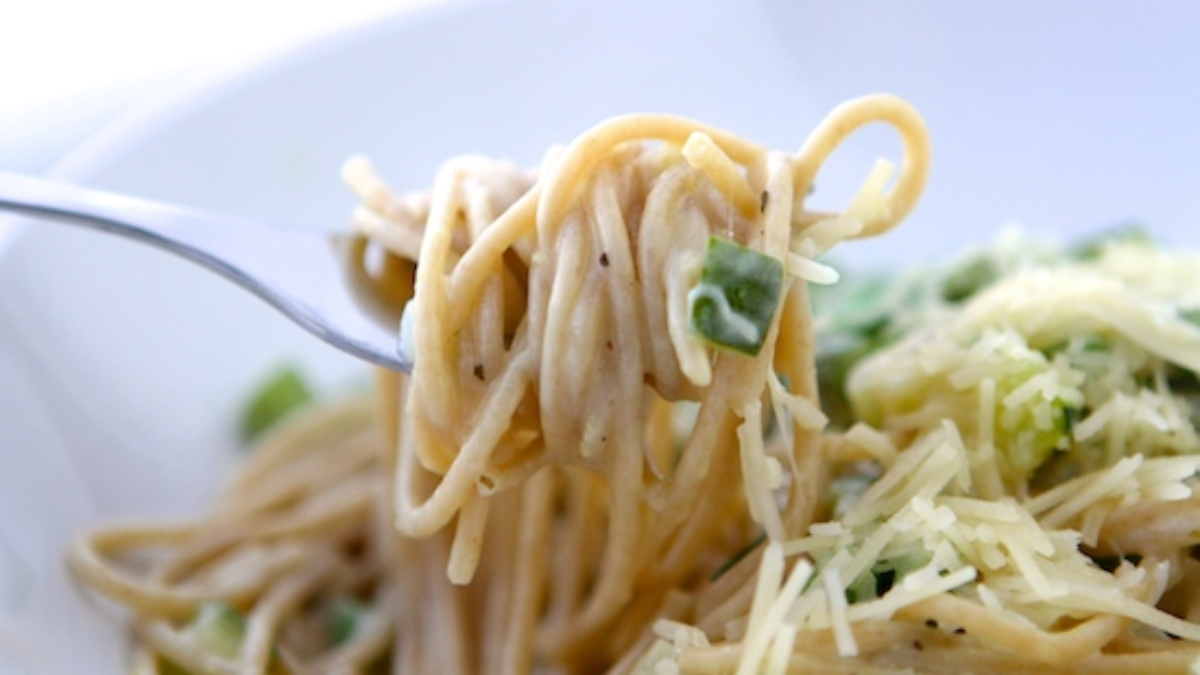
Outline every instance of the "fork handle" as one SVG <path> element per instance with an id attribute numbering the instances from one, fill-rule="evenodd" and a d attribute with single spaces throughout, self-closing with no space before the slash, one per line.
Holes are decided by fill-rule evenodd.
<path id="1" fill-rule="evenodd" d="M 133 239 L 177 254 L 215 272 L 256 295 L 319 338 L 358 357 L 391 369 L 411 372 L 412 363 L 400 356 L 396 347 L 396 328 L 384 326 L 370 316 L 345 277 L 339 236 L 267 224 L 260 221 L 208 213 L 124 195 L 81 187 L 50 179 L 0 172 L 0 210 L 83 226 Z"/>
<path id="2" fill-rule="evenodd" d="M 57 180 L 10 173 L 0 172 L 0 209 L 38 218 L 79 225 L 133 239 L 174 252 L 201 264 L 221 271 L 228 266 L 216 260 L 216 254 L 224 255 L 226 251 L 212 251 L 214 247 L 220 249 L 222 240 L 217 231 L 235 227 L 243 231 L 256 225 L 254 221 L 204 214 L 177 206 L 100 190 L 86 188 Z"/>

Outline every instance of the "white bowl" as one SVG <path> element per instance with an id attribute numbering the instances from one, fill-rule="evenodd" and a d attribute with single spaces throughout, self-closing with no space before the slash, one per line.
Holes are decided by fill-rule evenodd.
<path id="1" fill-rule="evenodd" d="M 75 152 L 56 172 L 88 184 L 223 211 L 340 227 L 354 203 L 337 178 L 340 162 L 354 152 L 368 152 L 395 187 L 424 187 L 443 158 L 465 152 L 489 153 L 532 165 L 550 143 L 563 142 L 609 115 L 646 109 L 690 115 L 782 148 L 795 149 L 827 110 L 844 98 L 881 90 L 899 93 L 924 111 L 934 139 L 936 157 L 926 198 L 907 224 L 884 240 L 846 247 L 842 255 L 870 261 L 920 259 L 986 238 L 1009 219 L 1068 236 L 1137 217 L 1166 239 L 1194 244 L 1189 228 L 1200 222 L 1193 159 L 1200 154 L 1199 6 L 1181 6 L 1157 16 L 1141 5 L 1023 2 L 1000 5 L 909 3 L 684 2 L 513 0 L 450 4 L 327 39 L 214 85 L 151 103 Z M 70 583 L 60 560 L 70 535 L 90 525 L 120 516 L 178 517 L 202 508 L 235 457 L 233 418 L 247 388 L 280 360 L 297 361 L 327 388 L 364 376 L 368 369 L 318 343 L 221 279 L 138 245 L 60 226 L 34 225 L 0 253 L 0 673 L 123 673 L 124 628 Z M 852 190 L 877 154 L 894 154 L 899 145 L 889 133 L 870 131 L 851 141 L 819 179 L 817 201 L 834 206 Z"/>

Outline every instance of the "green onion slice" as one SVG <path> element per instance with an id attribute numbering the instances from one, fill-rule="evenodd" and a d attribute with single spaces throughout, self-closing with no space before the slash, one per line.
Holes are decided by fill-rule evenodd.
<path id="1" fill-rule="evenodd" d="M 310 402 L 313 398 L 310 388 L 299 372 L 294 367 L 284 366 L 270 376 L 254 391 L 242 413 L 240 427 L 244 441 L 251 441 L 288 414 Z"/>
<path id="2" fill-rule="evenodd" d="M 716 347 L 753 356 L 760 351 L 780 302 L 785 269 L 780 261 L 770 256 L 719 237 L 710 237 L 699 281 L 689 292 L 689 328 L 693 333 Z"/>
<path id="3" fill-rule="evenodd" d="M 329 621 L 329 641 L 332 646 L 339 646 L 347 642 L 361 629 L 363 622 L 367 620 L 370 610 L 368 606 L 355 598 L 348 596 L 339 596 L 333 601 Z"/>
<path id="4" fill-rule="evenodd" d="M 202 605 L 195 616 L 185 629 L 185 633 L 193 639 L 206 651 L 227 659 L 237 656 L 245 634 L 246 624 L 244 617 L 236 610 L 224 602 L 210 602 Z"/>

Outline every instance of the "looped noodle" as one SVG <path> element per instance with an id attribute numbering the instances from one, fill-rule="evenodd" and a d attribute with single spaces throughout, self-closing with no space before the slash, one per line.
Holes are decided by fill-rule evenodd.
<path id="1" fill-rule="evenodd" d="M 859 237 L 875 236 L 888 231 L 906 217 L 919 200 L 928 174 L 928 158 L 931 151 L 929 138 L 920 115 L 912 106 L 892 96 L 873 96 L 846 101 L 834 109 L 809 137 L 794 158 L 795 185 L 797 194 L 807 194 L 821 166 L 836 147 L 860 127 L 871 122 L 882 121 L 891 124 L 900 132 L 904 147 L 903 162 L 895 185 L 887 195 L 887 213 L 877 220 L 865 223 Z"/>

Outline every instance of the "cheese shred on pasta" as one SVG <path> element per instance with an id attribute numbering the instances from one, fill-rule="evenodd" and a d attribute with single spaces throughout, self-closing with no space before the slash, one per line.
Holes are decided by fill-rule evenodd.
<path id="1" fill-rule="evenodd" d="M 847 240 L 887 233 L 917 204 L 929 166 L 929 142 L 920 115 L 900 99 L 879 94 L 836 107 L 794 155 L 770 150 L 728 132 L 669 115 L 634 115 L 609 119 L 549 154 L 535 171 L 473 155 L 443 165 L 430 192 L 397 196 L 364 157 L 348 161 L 344 176 L 359 198 L 349 272 L 366 296 L 395 313 L 411 375 L 379 371 L 373 396 L 311 406 L 268 429 L 208 514 L 176 525 L 115 524 L 81 535 L 69 552 L 70 567 L 90 588 L 130 609 L 137 673 L 638 673 L 647 675 L 829 673 L 1193 672 L 1200 659 L 1200 498 L 1193 494 L 1200 463 L 1196 402 L 1200 400 L 1200 259 L 1131 237 L 1074 249 L 1042 246 L 1015 234 L 939 269 L 875 280 L 821 258 Z M 871 121 L 892 125 L 904 143 L 900 162 L 879 161 L 842 213 L 821 213 L 805 206 L 821 165 L 846 137 Z"/>

